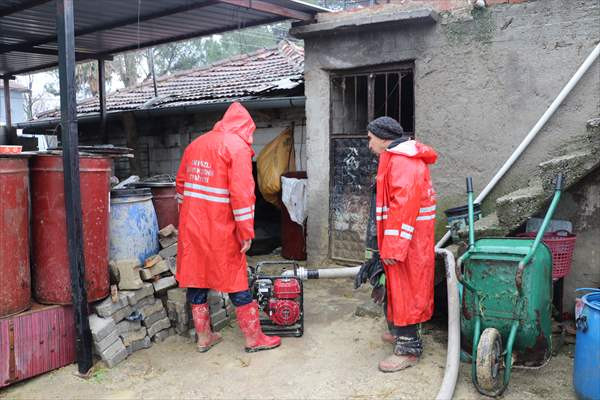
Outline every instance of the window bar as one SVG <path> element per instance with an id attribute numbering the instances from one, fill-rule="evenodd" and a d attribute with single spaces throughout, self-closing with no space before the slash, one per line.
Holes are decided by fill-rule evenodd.
<path id="1" fill-rule="evenodd" d="M 388 116 L 388 100 L 389 96 L 388 91 L 388 73 L 386 73 L 385 76 L 385 116 Z"/>
<path id="2" fill-rule="evenodd" d="M 346 77 L 343 77 L 342 80 L 342 133 L 346 133 L 345 127 L 346 111 Z"/>
<path id="3" fill-rule="evenodd" d="M 368 122 L 372 121 L 374 118 L 374 75 L 369 73 L 368 78 L 368 98 L 367 96 L 368 102 Z"/>
<path id="4" fill-rule="evenodd" d="M 354 79 L 354 121 L 357 122 L 358 120 L 358 108 L 357 104 L 358 92 L 358 78 L 355 74 Z"/>
<path id="5" fill-rule="evenodd" d="M 401 82 L 402 78 L 402 73 L 398 73 L 398 86 L 397 84 L 398 90 L 398 103 L 399 101 L 398 108 L 398 122 L 402 125 L 401 119 L 402 111 L 402 97 L 401 92 L 402 86 Z"/>

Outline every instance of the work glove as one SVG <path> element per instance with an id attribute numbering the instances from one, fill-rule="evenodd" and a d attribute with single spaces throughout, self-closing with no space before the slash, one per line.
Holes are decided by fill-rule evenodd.
<path id="1" fill-rule="evenodd" d="M 361 266 L 355 278 L 354 288 L 357 289 L 364 283 L 371 279 L 371 278 L 379 269 L 383 272 L 383 266 L 382 266 L 378 251 L 372 251 L 372 255 L 371 258 L 364 262 Z"/>
<path id="2" fill-rule="evenodd" d="M 371 285 L 372 283 L 373 289 L 371 293 L 371 297 L 375 304 L 383 304 L 386 298 L 386 293 L 385 274 L 382 267 L 382 269 L 375 271 L 374 275 L 371 277 L 370 281 Z"/>

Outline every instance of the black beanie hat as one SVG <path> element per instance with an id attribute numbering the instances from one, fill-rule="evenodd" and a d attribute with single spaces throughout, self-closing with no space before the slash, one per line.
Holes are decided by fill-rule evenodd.
<path id="1" fill-rule="evenodd" d="M 397 139 L 402 137 L 404 133 L 402 126 L 394 119 L 386 116 L 382 116 L 375 119 L 368 124 L 367 129 L 369 131 L 379 138 L 387 140 L 392 140 Z"/>

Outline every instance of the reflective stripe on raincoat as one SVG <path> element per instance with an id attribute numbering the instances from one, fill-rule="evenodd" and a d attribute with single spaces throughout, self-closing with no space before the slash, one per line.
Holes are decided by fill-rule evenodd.
<path id="1" fill-rule="evenodd" d="M 248 111 L 238 103 L 233 103 L 212 130 L 194 140 L 185 150 L 176 179 L 177 194 L 180 205 L 177 269 L 176 277 L 180 287 L 210 288 L 229 293 L 248 289 L 246 256 L 240 252 L 242 240 L 254 239 L 255 186 L 252 173 L 252 144 L 255 125 Z"/>
<path id="2" fill-rule="evenodd" d="M 388 149 L 380 155 L 377 177 L 377 191 L 376 212 L 378 244 L 381 258 L 398 260 L 394 265 L 385 265 L 387 297 L 387 318 L 397 326 L 404 326 L 418 323 L 428 320 L 433 312 L 434 258 L 434 230 L 436 210 L 435 193 L 431 182 L 428 164 L 433 164 L 437 158 L 436 152 L 431 148 L 413 140 L 408 140 Z"/>

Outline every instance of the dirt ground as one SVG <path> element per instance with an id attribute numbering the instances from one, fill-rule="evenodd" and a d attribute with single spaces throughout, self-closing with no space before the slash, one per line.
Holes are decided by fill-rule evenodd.
<path id="1" fill-rule="evenodd" d="M 369 288 L 353 291 L 351 279 L 309 281 L 305 285 L 305 335 L 300 338 L 284 338 L 280 349 L 249 354 L 244 352 L 242 335 L 234 322 L 222 331 L 225 340 L 207 353 L 197 353 L 190 340 L 179 336 L 173 336 L 149 349 L 138 351 L 113 369 L 104 368 L 102 363 L 96 364 L 91 379 L 84 380 L 75 376 L 76 365 L 72 365 L 12 386 L 0 391 L 0 399 L 164 399 L 203 398 L 241 399 L 434 399 L 443 377 L 446 351 L 446 330 L 429 323 L 424 326 L 424 354 L 418 366 L 393 374 L 385 374 L 378 371 L 377 362 L 391 352 L 391 346 L 380 342 L 380 335 L 386 327 L 382 319 L 354 316 L 356 306 L 369 298 Z M 503 399 L 567 399 L 574 398 L 571 380 L 573 361 L 572 356 L 573 346 L 567 346 L 541 370 L 514 370 L 509 387 Z M 454 399 L 475 399 L 484 398 L 477 393 L 470 380 L 470 364 L 462 363 Z"/>

